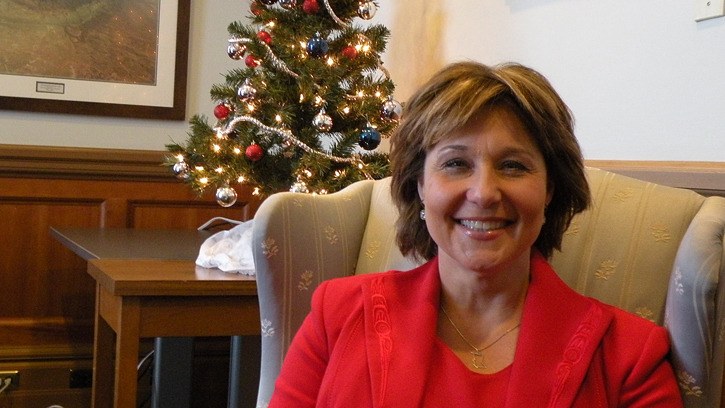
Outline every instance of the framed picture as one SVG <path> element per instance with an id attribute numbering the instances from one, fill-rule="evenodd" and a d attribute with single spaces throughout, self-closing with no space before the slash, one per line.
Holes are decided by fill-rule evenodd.
<path id="1" fill-rule="evenodd" d="M 0 109 L 58 113 L 177 120 L 185 119 L 190 0 L 83 0 L 61 1 L 26 0 L 0 0 Z"/>

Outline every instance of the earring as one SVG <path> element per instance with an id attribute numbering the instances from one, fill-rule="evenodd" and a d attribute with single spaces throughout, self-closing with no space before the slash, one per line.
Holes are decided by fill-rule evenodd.
<path id="1" fill-rule="evenodd" d="M 425 209 L 421 209 L 419 213 L 420 219 L 425 221 L 426 220 L 426 216 Z"/>

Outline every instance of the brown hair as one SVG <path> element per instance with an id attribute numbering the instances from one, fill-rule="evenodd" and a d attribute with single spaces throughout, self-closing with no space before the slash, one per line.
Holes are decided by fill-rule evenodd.
<path id="1" fill-rule="evenodd" d="M 400 124 L 391 138 L 392 197 L 399 211 L 397 225 L 397 243 L 402 253 L 427 260 L 437 255 L 437 246 L 428 233 L 425 223 L 418 215 L 422 208 L 417 189 L 427 152 L 452 132 L 463 127 L 478 114 L 485 114 L 491 107 L 502 106 L 511 110 L 523 123 L 544 157 L 549 187 L 554 189 L 552 199 L 545 211 L 546 221 L 534 245 L 545 257 L 550 257 L 554 249 L 559 249 L 563 235 L 573 216 L 587 208 L 590 202 L 590 193 L 585 173 L 581 150 L 573 132 L 573 116 L 546 78 L 534 70 L 519 64 L 510 63 L 490 67 L 476 62 L 459 62 L 447 66 L 437 73 L 413 95 L 406 105 Z"/>

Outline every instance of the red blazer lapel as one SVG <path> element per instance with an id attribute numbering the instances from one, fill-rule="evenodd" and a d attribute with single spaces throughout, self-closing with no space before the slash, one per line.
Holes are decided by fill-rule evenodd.
<path id="1" fill-rule="evenodd" d="M 427 374 L 431 369 L 430 360 L 436 328 L 440 287 L 437 262 L 433 261 L 413 270 L 375 278 L 363 287 L 364 301 L 365 329 L 367 356 L 371 375 L 374 406 L 390 408 L 417 407 L 421 405 L 422 395 L 425 389 Z"/>
<path id="2" fill-rule="evenodd" d="M 507 407 L 570 407 L 586 375 L 591 360 L 612 318 L 611 312 L 604 309 L 597 303 L 576 293 L 562 282 L 540 254 L 536 253 L 532 256 L 531 280 L 524 306 L 521 328 L 508 391 Z"/>

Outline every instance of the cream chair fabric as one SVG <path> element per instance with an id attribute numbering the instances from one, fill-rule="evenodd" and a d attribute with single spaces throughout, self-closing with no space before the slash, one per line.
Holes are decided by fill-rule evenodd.
<path id="1" fill-rule="evenodd" d="M 725 199 L 718 197 L 705 198 L 693 192 L 648 183 L 596 169 L 587 169 L 594 200 L 592 208 L 576 217 L 565 235 L 562 251 L 555 254 L 552 262 L 562 278 L 576 290 L 668 326 L 673 339 L 673 358 L 687 407 L 720 407 L 725 329 L 724 297 L 718 290 L 719 278 L 725 275 L 723 240 L 725 228 Z M 276 194 L 265 200 L 256 213 L 253 235 L 253 250 L 257 275 L 262 331 L 262 359 L 258 407 L 265 407 L 270 397 L 285 354 L 294 334 L 308 311 L 312 292 L 321 281 L 335 277 L 394 269 L 407 270 L 418 264 L 402 256 L 396 247 L 394 225 L 397 214 L 389 195 L 390 179 L 358 182 L 335 194 L 318 196 L 290 193 Z"/>

